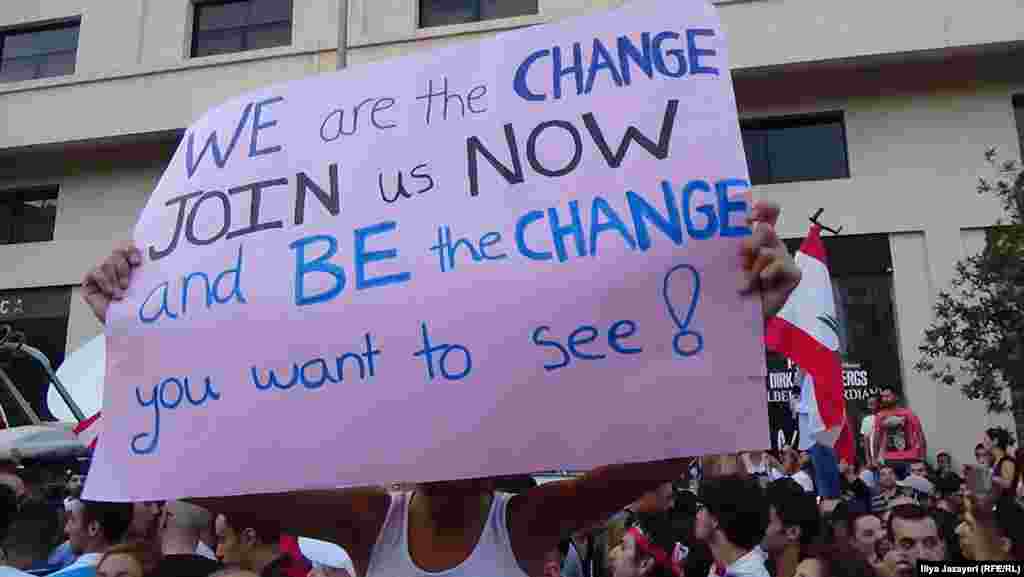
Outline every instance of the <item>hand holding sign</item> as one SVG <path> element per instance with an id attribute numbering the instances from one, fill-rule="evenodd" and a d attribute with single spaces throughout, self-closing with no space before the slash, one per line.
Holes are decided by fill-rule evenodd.
<path id="1" fill-rule="evenodd" d="M 753 205 L 749 222 L 754 225 L 754 233 L 742 242 L 743 267 L 746 273 L 742 287 L 744 291 L 760 290 L 765 319 L 775 316 L 801 280 L 801 272 L 788 250 L 776 234 L 775 229 L 781 210 L 777 203 L 760 201 Z"/>
<path id="2" fill-rule="evenodd" d="M 112 301 L 121 299 L 129 286 L 132 270 L 142 264 L 141 252 L 129 241 L 116 248 L 109 257 L 88 273 L 82 283 L 82 296 L 100 322 L 105 324 L 107 311 Z"/>

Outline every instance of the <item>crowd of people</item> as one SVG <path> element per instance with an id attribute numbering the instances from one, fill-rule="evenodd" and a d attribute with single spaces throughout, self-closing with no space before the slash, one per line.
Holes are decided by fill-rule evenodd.
<path id="1" fill-rule="evenodd" d="M 65 499 L 55 502 L 30 485 L 2 479 L 0 483 L 0 576 L 50 575 L 58 577 L 206 577 L 211 575 L 252 574 L 279 577 L 356 577 L 351 561 L 340 547 L 324 542 L 287 536 L 267 525 L 241 526 L 225 515 L 214 515 L 206 509 L 185 501 L 126 503 L 97 502 L 80 498 L 81 486 L 70 481 L 65 488 Z"/>
<path id="2" fill-rule="evenodd" d="M 1020 559 L 1019 470 L 1009 453 L 1010 439 L 998 434 L 983 445 L 995 469 L 987 486 L 972 471 L 955 491 L 937 492 L 933 488 L 952 473 L 948 463 L 932 473 L 923 461 L 923 436 L 916 445 L 906 434 L 914 429 L 915 416 L 879 414 L 872 445 L 880 450 L 859 464 L 827 465 L 830 450 L 817 445 L 805 453 L 789 447 L 774 455 L 767 452 L 603 466 L 575 478 L 538 485 L 532 477 L 471 479 L 417 484 L 136 503 L 108 503 L 86 500 L 72 491 L 62 503 L 33 501 L 31 486 L 0 485 L 4 562 L 0 575 L 51 574 L 57 577 L 113 577 L 257 575 L 261 577 L 415 577 L 419 576 L 638 577 L 728 576 L 823 577 L 850 575 L 897 577 L 913 574 L 918 559 Z M 767 318 L 777 313 L 800 279 L 800 271 L 773 230 L 780 211 L 776 205 L 758 202 L 751 210 L 752 235 L 742 240 L 742 292 L 758 292 Z M 85 278 L 82 295 L 102 323 L 112 301 L 123 299 L 133 271 L 144 262 L 137 248 L 121 247 Z M 901 458 L 884 452 L 906 449 L 908 439 L 914 448 Z"/>
<path id="3" fill-rule="evenodd" d="M 530 475 L 366 489 L 354 500 L 352 491 L 322 493 L 325 505 L 333 494 L 347 494 L 349 518 L 333 518 L 323 509 L 322 518 L 304 524 L 315 534 L 317 526 L 373 527 L 348 540 L 349 549 L 369 545 L 368 555 L 350 556 L 345 548 L 327 541 L 283 534 L 295 522 L 273 513 L 290 498 L 302 516 L 318 508 L 313 493 L 202 500 L 106 504 L 81 498 L 79 481 L 69 482 L 64 500 L 56 505 L 40 500 L 32 485 L 0 479 L 0 522 L 3 562 L 0 577 L 49 574 L 58 577 L 198 577 L 234 575 L 269 577 L 360 577 L 382 575 L 470 575 L 495 564 L 509 568 L 505 574 L 533 577 L 846 577 L 905 577 L 916 574 L 917 561 L 1024 561 L 1024 470 L 1010 454 L 1014 436 L 1002 428 L 987 429 L 976 453 L 977 462 L 954 472 L 949 453 L 939 451 L 934 468 L 926 461 L 910 461 L 902 472 L 886 462 L 840 467 L 839 496 L 823 495 L 828 484 L 807 454 L 790 448 L 670 462 L 681 474 L 653 488 L 613 514 L 582 517 L 606 519 L 567 530 L 536 562 L 518 557 L 528 548 L 513 545 L 523 530 L 541 536 L 556 534 L 533 523 L 540 516 L 531 514 L 523 525 L 511 517 L 525 512 L 515 495 L 557 494 L 572 483 L 541 485 Z M 385 515 L 374 523 L 374 495 L 386 495 Z M 201 505 L 206 500 L 222 512 L 215 514 Z"/>

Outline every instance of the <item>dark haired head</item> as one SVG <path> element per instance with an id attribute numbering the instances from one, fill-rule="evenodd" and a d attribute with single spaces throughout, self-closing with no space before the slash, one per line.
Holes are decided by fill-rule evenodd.
<path id="1" fill-rule="evenodd" d="M 664 551 L 670 561 L 674 551 L 676 543 L 682 540 L 682 536 L 678 534 L 669 514 L 663 513 L 637 513 L 634 525 L 652 545 Z M 649 575 L 653 577 L 674 577 L 671 567 L 655 563 L 653 571 Z M 635 560 L 638 564 L 651 555 L 641 553 L 639 547 Z"/>
<path id="2" fill-rule="evenodd" d="M 686 517 L 691 518 L 696 515 L 697 511 L 698 499 L 693 493 L 687 490 L 677 492 L 675 500 L 675 505 L 673 513 Z"/>
<path id="3" fill-rule="evenodd" d="M 509 475 L 507 476 L 499 477 L 495 479 L 495 490 L 500 492 L 511 493 L 515 494 L 524 492 L 537 486 L 537 482 L 531 475 Z"/>
<path id="4" fill-rule="evenodd" d="M 8 529 L 17 514 L 19 506 L 19 500 L 16 493 L 12 488 L 5 484 L 0 484 L 0 538 L 6 535 Z"/>
<path id="5" fill-rule="evenodd" d="M 764 494 L 758 482 L 752 478 L 737 476 L 729 476 L 705 480 L 700 487 L 700 500 L 709 514 L 717 520 L 718 527 L 729 541 L 742 549 L 751 549 L 761 541 L 768 522 L 767 505 L 764 499 Z"/>
<path id="6" fill-rule="evenodd" d="M 781 521 L 783 527 L 798 527 L 800 531 L 800 542 L 801 546 L 807 546 L 815 542 L 822 533 L 822 519 L 815 497 L 807 492 L 797 483 L 788 477 L 771 482 L 766 489 L 767 504 L 774 509 L 775 513 Z"/>
<path id="7" fill-rule="evenodd" d="M 58 507 L 48 503 L 34 500 L 25 503 L 10 524 L 3 545 L 8 555 L 8 564 L 13 565 L 23 560 L 30 564 L 46 558 L 65 538 Z"/>
<path id="8" fill-rule="evenodd" d="M 133 518 L 134 508 L 133 503 L 120 503 L 83 500 L 79 500 L 83 506 L 83 519 L 87 525 L 96 521 L 100 526 L 106 543 L 116 544 L 122 541 L 130 526 Z"/>
<path id="9" fill-rule="evenodd" d="M 1015 444 L 1015 440 L 1010 432 L 1004 428 L 1000 427 L 986 429 L 986 435 L 992 442 L 993 446 L 1005 451 L 1011 446 Z"/>
<path id="10" fill-rule="evenodd" d="M 1016 552 L 1024 550 L 1024 510 L 1012 496 L 1007 495 L 999 498 L 996 503 L 994 512 L 996 525 L 1002 533 L 1003 536 L 1011 541 L 1013 550 Z"/>
<path id="11" fill-rule="evenodd" d="M 275 522 L 231 513 L 233 514 L 225 514 L 224 517 L 228 524 L 236 533 L 240 534 L 247 529 L 252 529 L 257 540 L 261 543 L 266 545 L 279 543 L 282 534 L 282 530 L 279 524 Z"/>
<path id="12" fill-rule="evenodd" d="M 938 526 L 939 524 L 935 516 L 923 507 L 917 504 L 908 503 L 895 506 L 891 509 L 886 529 L 889 535 L 893 535 L 893 523 L 896 518 L 908 521 L 917 521 L 925 519 L 931 519 Z"/>

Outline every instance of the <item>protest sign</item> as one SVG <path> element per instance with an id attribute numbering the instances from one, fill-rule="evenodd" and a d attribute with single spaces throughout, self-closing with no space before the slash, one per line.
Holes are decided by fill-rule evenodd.
<path id="1" fill-rule="evenodd" d="M 90 472 L 86 494 L 95 499 L 156 499 L 475 477 L 763 448 L 767 426 L 761 308 L 756 296 L 741 297 L 739 244 L 746 234 L 750 194 L 722 30 L 714 8 L 702 1 L 639 1 L 617 10 L 502 34 L 493 39 L 265 88 L 212 109 L 190 127 L 141 215 L 133 237 L 145 256 L 125 300 L 110 308 L 104 416 L 108 423 Z"/>

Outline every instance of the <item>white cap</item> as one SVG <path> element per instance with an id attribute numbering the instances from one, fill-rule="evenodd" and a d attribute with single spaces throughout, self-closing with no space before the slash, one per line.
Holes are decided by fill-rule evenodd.
<path id="1" fill-rule="evenodd" d="M 354 576 L 356 574 L 353 563 L 350 557 L 344 549 L 338 545 L 320 540 L 303 537 L 297 539 L 301 553 L 308 559 L 315 564 L 338 569 L 344 569 Z"/>
<path id="2" fill-rule="evenodd" d="M 897 485 L 923 493 L 930 496 L 934 493 L 934 485 L 929 481 L 926 478 L 915 475 L 909 475 L 906 479 L 897 482 Z"/>

